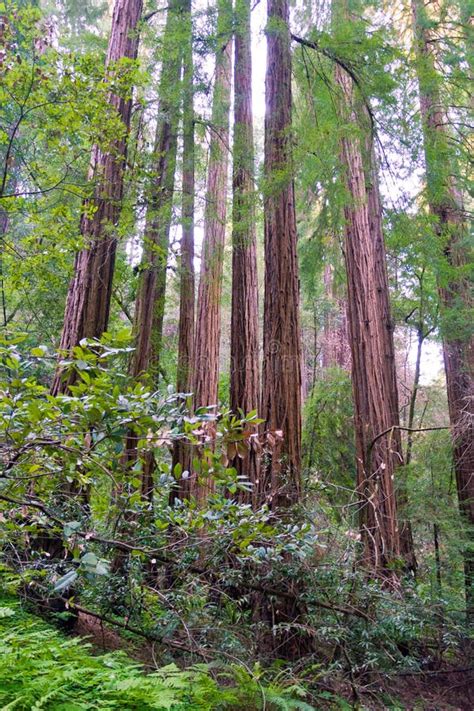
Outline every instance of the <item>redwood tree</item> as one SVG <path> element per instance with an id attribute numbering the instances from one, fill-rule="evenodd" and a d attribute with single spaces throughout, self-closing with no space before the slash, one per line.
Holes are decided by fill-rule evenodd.
<path id="1" fill-rule="evenodd" d="M 227 209 L 227 189 L 229 154 L 229 121 L 232 57 L 231 6 L 228 0 L 219 0 L 218 6 L 216 64 L 211 125 L 211 133 L 206 195 L 204 235 L 201 258 L 201 269 L 198 296 L 194 356 L 194 394 L 196 407 L 217 405 L 218 389 L 219 358 L 221 326 L 221 301 L 224 251 Z"/>
<path id="2" fill-rule="evenodd" d="M 264 170 L 265 174 L 264 217 L 265 251 L 265 279 L 261 416 L 265 421 L 268 449 L 265 468 L 260 486 L 261 493 L 273 508 L 286 507 L 298 501 L 301 490 L 301 353 L 299 313 L 299 282 L 296 244 L 297 240 L 292 162 L 291 133 L 292 111 L 291 64 L 288 0 L 268 0 L 265 136 Z"/>
<path id="3" fill-rule="evenodd" d="M 221 304 L 224 250 L 226 229 L 228 165 L 229 161 L 229 129 L 232 59 L 231 3 L 227 0 L 218 0 L 216 64 L 211 123 L 211 133 L 206 192 L 204 235 L 201 256 L 201 268 L 198 294 L 194 348 L 193 379 L 194 402 L 196 407 L 217 407 L 221 323 Z M 214 488 L 211 480 L 204 486 L 195 486 L 195 480 L 192 487 L 199 498 L 203 498 Z"/>
<path id="4" fill-rule="evenodd" d="M 188 0 L 185 18 L 187 26 L 187 35 L 183 52 L 183 142 L 182 195 L 182 221 L 181 250 L 179 266 L 180 282 L 180 297 L 178 337 L 177 393 L 190 393 L 192 386 L 192 371 L 194 340 L 195 280 L 194 259 L 194 202 L 195 180 L 194 115 L 193 99 L 194 95 L 192 37 L 191 2 Z M 183 441 L 176 441 L 173 451 L 173 468 L 179 463 L 182 472 L 191 472 L 191 448 Z M 190 479 L 181 477 L 172 495 L 172 499 L 176 495 L 181 499 L 188 497 L 190 492 Z"/>
<path id="5" fill-rule="evenodd" d="M 464 214 L 461 195 L 455 181 L 456 170 L 450 145 L 449 119 L 440 94 L 440 80 L 434 63 L 433 44 L 429 29 L 430 21 L 423 3 L 418 0 L 412 0 L 413 23 L 419 87 L 420 107 L 424 140 L 427 192 L 430 211 L 436 221 L 436 230 L 442 242 L 443 254 L 438 255 L 448 276 L 440 274 L 438 281 L 441 310 L 444 361 L 450 422 L 452 430 L 454 464 L 460 510 L 469 527 L 474 527 L 474 341 L 469 317 L 473 305 L 469 282 L 465 275 L 472 256 Z M 474 550 L 466 549 L 464 557 L 467 614 L 470 618 L 474 618 Z M 457 312 L 466 313 L 467 323 L 453 325 L 451 316 Z"/>
<path id="6" fill-rule="evenodd" d="M 250 0 L 236 0 L 235 7 L 236 26 L 235 31 L 234 101 L 233 180 L 232 287 L 230 405 L 236 415 L 239 409 L 246 414 L 258 408 L 259 392 L 259 354 L 257 265 L 255 211 L 254 158 L 252 105 L 252 69 L 251 46 Z M 245 460 L 237 456 L 232 465 L 253 483 L 255 492 L 258 476 L 258 460 L 255 449 L 251 448 Z M 240 498 L 252 498 L 241 492 Z"/>
<path id="7" fill-rule="evenodd" d="M 324 316 L 321 350 L 322 368 L 338 367 L 350 371 L 350 349 L 347 332 L 347 312 L 345 300 L 337 292 L 334 276 L 334 270 L 331 264 L 325 264 L 323 279 L 325 296 L 327 300 L 327 310 Z"/>
<path id="8" fill-rule="evenodd" d="M 168 9 L 163 39 L 162 55 L 163 59 L 158 96 L 159 102 L 159 111 L 153 151 L 151 180 L 146 194 L 148 207 L 144 234 L 143 255 L 140 268 L 134 323 L 135 347 L 129 373 L 134 377 L 149 375 L 157 379 L 162 336 L 169 243 L 175 176 L 180 95 L 180 75 L 182 62 L 180 29 L 182 20 L 183 0 L 172 0 Z"/>
<path id="9" fill-rule="evenodd" d="M 182 59 L 182 51 L 179 33 L 183 16 L 184 0 L 173 0 L 168 9 L 163 39 L 162 55 L 163 59 L 158 93 L 159 109 L 152 158 L 152 173 L 150 183 L 145 192 L 148 201 L 142 259 L 140 268 L 134 320 L 134 351 L 130 362 L 129 373 L 133 378 L 151 378 L 157 382 L 164 312 L 169 237 L 171 222 L 175 175 L 180 98 L 181 98 L 180 78 Z M 151 501 L 153 496 L 153 480 L 154 458 L 149 451 L 143 458 L 141 478 L 143 499 Z M 127 437 L 124 459 L 124 466 L 132 467 L 137 458 L 137 437 L 131 430 Z"/>
<path id="10" fill-rule="evenodd" d="M 356 91 L 352 79 L 344 68 L 338 64 L 335 71 L 336 81 L 340 91 L 340 119 L 352 128 L 341 137 L 341 155 L 348 198 L 344 209 L 345 225 L 345 258 L 347 277 L 348 311 L 348 325 L 351 350 L 357 460 L 357 482 L 360 528 L 363 546 L 363 563 L 376 572 L 385 574 L 401 552 L 394 481 L 396 469 L 403 463 L 399 422 L 398 399 L 393 340 L 393 322 L 391 318 L 381 208 L 370 118 L 366 108 Z"/>
<path id="11" fill-rule="evenodd" d="M 63 328 L 59 348 L 67 353 L 84 338 L 100 337 L 108 325 L 117 240 L 114 232 L 119 218 L 123 193 L 124 173 L 132 106 L 131 91 L 125 96 L 110 94 L 109 101 L 111 108 L 116 111 L 123 125 L 121 134 L 105 148 L 95 144 L 92 150 L 89 178 L 93 184 L 93 195 L 84 202 L 80 224 L 80 231 L 85 245 L 76 256 L 73 276 L 68 291 Z M 139 39 L 138 26 L 142 10 L 142 0 L 116 0 L 114 8 L 106 62 L 108 73 L 112 72 L 115 64 L 123 59 L 136 59 Z M 61 368 L 58 368 L 52 385 L 52 394 L 67 390 L 70 380 L 62 378 Z"/>

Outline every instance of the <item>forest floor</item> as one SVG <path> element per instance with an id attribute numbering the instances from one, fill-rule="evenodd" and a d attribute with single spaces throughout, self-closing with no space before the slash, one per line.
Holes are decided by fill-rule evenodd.
<path id="1" fill-rule="evenodd" d="M 474 711 L 474 665 L 467 668 L 452 667 L 423 673 L 405 674 L 390 678 L 381 676 L 365 686 L 357 687 L 355 697 L 350 687 L 344 690 L 340 689 L 333 690 L 347 697 L 348 703 L 355 709 L 365 709 L 369 711 L 377 711 L 385 709 L 415 711 Z M 159 643 L 147 642 L 131 646 L 131 642 L 102 621 L 90 615 L 80 613 L 73 633 L 85 638 L 99 651 L 108 651 L 123 650 L 146 667 L 155 668 L 159 663 L 156 658 L 156 647 Z M 393 698 L 393 706 L 377 701 L 381 696 Z M 240 711 L 251 711 L 249 708 Z"/>

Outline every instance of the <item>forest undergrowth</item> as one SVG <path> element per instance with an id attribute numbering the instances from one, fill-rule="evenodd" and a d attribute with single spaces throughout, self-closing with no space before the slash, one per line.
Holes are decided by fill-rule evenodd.
<path id="1" fill-rule="evenodd" d="M 267 506 L 257 510 L 237 500 L 250 484 L 229 465 L 235 446 L 248 446 L 246 428 L 255 421 L 254 413 L 241 420 L 222 412 L 217 418 L 205 410 L 190 415 L 180 394 L 169 392 L 163 395 L 124 381 L 120 368 L 128 347 L 106 338 L 102 343 L 83 345 L 66 366 L 79 374 L 69 396 L 51 396 L 33 373 L 42 365 L 49 368 L 49 355 L 35 350 L 27 354 L 21 341 L 3 346 L 3 365 L 8 369 L 9 387 L 2 395 L 10 442 L 0 499 L 9 505 L 2 515 L 2 588 L 10 596 L 5 603 L 6 645 L 25 686 L 25 698 L 34 698 L 38 708 L 63 708 L 79 674 L 84 683 L 84 707 L 93 688 L 100 689 L 96 703 L 112 704 L 120 688 L 131 695 L 122 697 L 122 708 L 135 708 L 135 693 L 153 708 L 166 708 L 160 684 L 176 686 L 176 708 L 345 708 L 344 704 L 359 708 L 397 707 L 396 693 L 407 693 L 407 677 L 415 681 L 416 694 L 431 693 L 441 679 L 463 668 L 461 689 L 471 672 L 463 606 L 455 571 L 437 587 L 435 560 L 415 578 L 400 565 L 393 575 L 377 581 L 356 565 L 360 542 L 344 487 L 339 490 L 316 480 L 288 519 L 273 516 Z M 218 485 L 204 506 L 192 501 L 168 501 L 176 481 L 186 473 L 170 465 L 174 442 L 183 441 L 197 454 L 202 482 L 211 476 Z M 123 436 L 132 423 L 141 449 L 152 452 L 161 475 L 152 508 L 140 495 L 122 466 Z M 160 671 L 141 685 L 141 672 L 115 657 L 91 662 L 90 683 L 81 671 L 82 643 L 52 631 L 51 620 L 64 629 L 92 636 L 94 647 L 119 648 Z M 6 655 L 1 668 L 12 683 L 4 692 L 6 702 L 23 704 Z M 117 687 L 107 685 L 109 663 L 118 665 Z M 202 684 L 203 700 L 192 700 L 189 688 Z M 64 680 L 52 659 L 64 657 Z M 72 494 L 65 487 L 62 472 L 77 487 Z M 48 635 L 29 661 L 30 651 L 44 633 Z M 43 626 L 31 613 L 49 616 L 49 625 Z M 147 694 L 157 684 L 155 707 Z M 58 699 L 54 699 L 50 684 L 58 684 Z M 335 426 L 330 411 L 325 426 Z M 79 657 L 68 666 L 69 653 Z M 13 592 L 23 601 L 13 604 Z"/>
<path id="2" fill-rule="evenodd" d="M 0 707 L 5 710 L 146 709 L 242 711 L 388 709 L 464 711 L 473 708 L 474 534 L 474 360 L 472 278 L 472 0 L 255 0 L 0 0 Z"/>

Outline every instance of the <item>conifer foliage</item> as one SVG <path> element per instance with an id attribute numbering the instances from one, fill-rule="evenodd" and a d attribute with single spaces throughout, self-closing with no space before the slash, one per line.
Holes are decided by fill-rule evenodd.
<path id="1" fill-rule="evenodd" d="M 307 2 L 232 0 L 21 0 L 0 2 L 0 648 L 0 702 L 7 708 L 331 709 L 336 708 L 445 708 L 448 678 L 451 708 L 472 708 L 469 626 L 474 616 L 474 513 L 471 177 L 472 117 L 472 21 L 469 1 L 311 0 Z M 111 653 L 99 656 L 80 649 L 81 633 Z"/>

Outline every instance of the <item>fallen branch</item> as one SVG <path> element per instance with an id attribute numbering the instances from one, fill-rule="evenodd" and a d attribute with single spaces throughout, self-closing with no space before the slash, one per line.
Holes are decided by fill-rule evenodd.
<path id="1" fill-rule="evenodd" d="M 166 646 L 200 656 L 207 661 L 211 655 L 207 651 L 200 648 L 193 649 L 182 643 L 175 640 L 167 640 L 147 632 L 128 623 L 117 620 L 83 607 L 72 600 L 59 596 L 57 599 L 64 603 L 66 607 L 76 611 L 81 614 L 95 618 L 105 623 L 119 628 L 153 642 L 157 642 Z M 41 601 L 34 602 L 47 609 L 47 605 L 41 605 Z M 36 584 L 36 587 L 46 590 L 44 586 Z"/>

